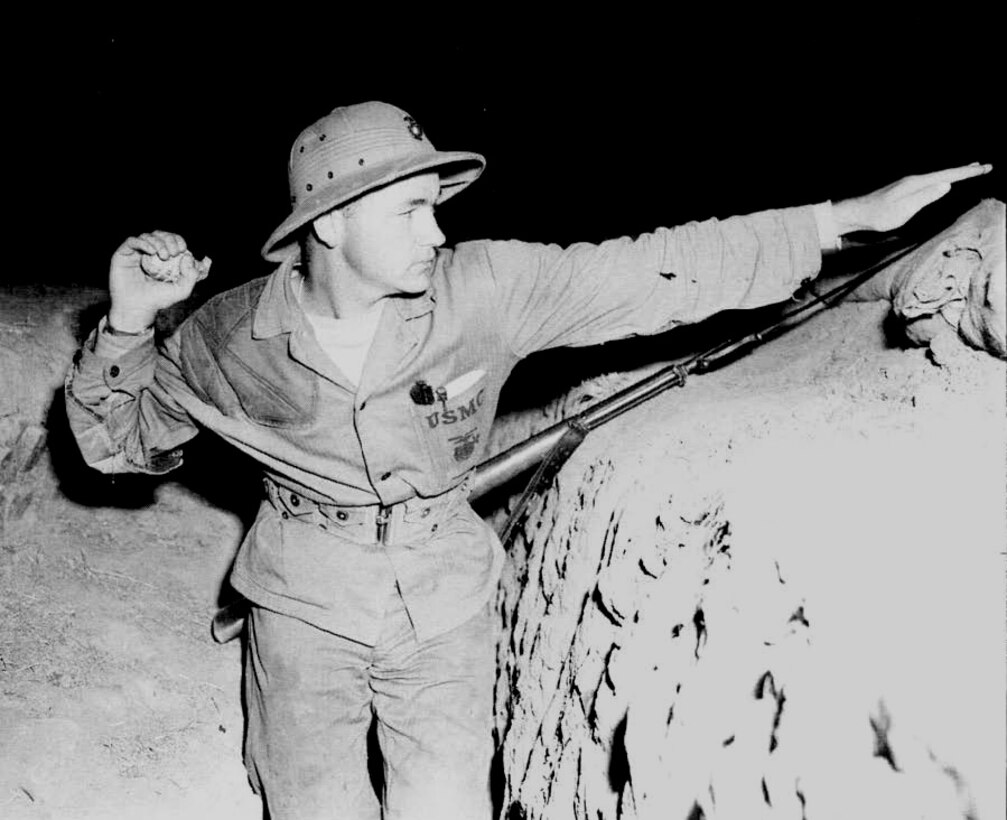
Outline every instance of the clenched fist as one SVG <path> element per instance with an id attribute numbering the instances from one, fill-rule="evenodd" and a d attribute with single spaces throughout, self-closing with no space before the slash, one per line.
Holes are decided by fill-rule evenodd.
<path id="1" fill-rule="evenodd" d="M 128 333 L 142 332 L 152 325 L 158 311 L 188 298 L 195 284 L 207 276 L 211 263 L 209 257 L 197 261 L 180 235 L 162 231 L 155 231 L 126 239 L 113 256 L 110 268 L 109 283 L 111 305 L 108 322 L 117 330 Z"/>

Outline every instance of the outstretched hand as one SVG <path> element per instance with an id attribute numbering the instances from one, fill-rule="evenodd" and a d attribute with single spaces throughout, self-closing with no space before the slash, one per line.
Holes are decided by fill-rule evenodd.
<path id="1" fill-rule="evenodd" d="M 153 324 L 157 311 L 182 301 L 190 295 L 196 283 L 207 276 L 211 262 L 209 258 L 197 261 L 187 249 L 184 239 L 179 235 L 162 231 L 155 231 L 126 239 L 112 257 L 109 278 L 110 304 L 109 321 L 115 329 L 126 332 L 140 332 Z"/>
<path id="2" fill-rule="evenodd" d="M 974 163 L 966 166 L 920 175 L 907 176 L 881 189 L 866 195 L 834 204 L 833 209 L 840 235 L 858 230 L 889 231 L 902 226 L 925 207 L 948 193 L 954 183 L 991 172 L 993 165 Z"/>

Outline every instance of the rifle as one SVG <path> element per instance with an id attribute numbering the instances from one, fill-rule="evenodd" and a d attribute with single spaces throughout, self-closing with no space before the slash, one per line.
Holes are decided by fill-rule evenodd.
<path id="1" fill-rule="evenodd" d="M 726 341 L 690 358 L 669 365 L 646 378 L 596 403 L 582 412 L 553 425 L 476 466 L 468 499 L 473 501 L 539 465 L 508 517 L 500 536 L 505 548 L 509 547 L 515 530 L 532 500 L 550 486 L 552 480 L 589 432 L 670 388 L 683 386 L 690 374 L 709 372 L 745 354 L 764 342 L 807 320 L 816 313 L 839 302 L 877 273 L 917 249 L 921 243 L 917 242 L 896 249 L 839 285 L 787 311 L 767 327 Z M 249 602 L 241 598 L 217 610 L 210 630 L 216 642 L 225 643 L 237 637 L 243 630 Z M 875 244 L 890 244 L 898 238 Z"/>

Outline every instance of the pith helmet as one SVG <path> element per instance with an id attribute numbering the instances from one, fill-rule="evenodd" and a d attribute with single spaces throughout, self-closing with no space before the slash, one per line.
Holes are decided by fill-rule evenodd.
<path id="1" fill-rule="evenodd" d="M 485 167 L 485 158 L 477 153 L 437 151 L 417 121 L 400 108 L 382 102 L 369 102 L 336 109 L 304 130 L 293 143 L 288 166 L 288 174 L 292 212 L 272 234 L 261 251 L 267 261 L 283 261 L 286 246 L 296 231 L 319 216 L 364 194 L 414 174 L 436 170 L 441 178 L 440 202 L 445 201 L 475 180 Z"/>

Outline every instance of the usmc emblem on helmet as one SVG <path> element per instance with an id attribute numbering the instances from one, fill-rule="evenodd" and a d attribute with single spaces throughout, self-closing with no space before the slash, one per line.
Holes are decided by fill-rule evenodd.
<path id="1" fill-rule="evenodd" d="M 407 124 L 408 129 L 410 133 L 415 139 L 420 140 L 423 138 L 423 130 L 416 120 L 410 116 L 405 116 L 404 119 Z"/>

